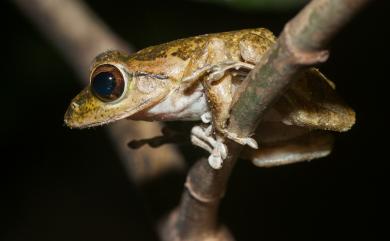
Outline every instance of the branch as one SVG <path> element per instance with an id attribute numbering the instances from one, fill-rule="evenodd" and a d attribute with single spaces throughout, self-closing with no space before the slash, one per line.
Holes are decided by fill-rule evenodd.
<path id="1" fill-rule="evenodd" d="M 197 0 L 200 2 L 204 2 L 215 3 L 228 6 L 234 8 L 242 10 L 253 11 L 251 12 L 257 11 L 261 11 L 265 12 L 267 11 L 280 12 L 293 9 L 297 9 L 305 4 L 309 0 L 259 0 L 255 1 L 247 0 L 228 0 L 230 1 L 222 0 Z"/>
<path id="2" fill-rule="evenodd" d="M 131 52 L 132 48 L 116 35 L 80 0 L 14 0 L 14 2 L 36 25 L 44 34 L 60 51 L 80 77 L 80 83 L 84 85 L 88 83 L 88 73 L 90 64 L 93 58 L 98 54 L 109 49 L 116 49 Z M 145 147 L 139 150 L 134 151 L 127 147 L 129 140 L 156 136 L 160 134 L 161 125 L 157 123 L 134 122 L 127 120 L 116 122 L 108 127 L 109 133 L 121 159 L 127 168 L 129 176 L 138 184 L 149 179 L 157 176 L 166 171 L 183 167 L 183 161 L 181 156 L 173 146 L 169 145 L 156 149 Z"/>
<path id="3" fill-rule="evenodd" d="M 261 118 L 263 113 L 268 106 L 272 104 L 294 78 L 299 75 L 302 69 L 324 62 L 328 56 L 327 45 L 337 32 L 341 30 L 358 10 L 364 6 L 370 0 L 314 0 L 307 5 L 294 19 L 287 23 L 277 42 L 266 54 L 244 81 L 243 86 L 239 91 L 238 96 L 241 96 L 235 103 L 230 121 L 230 126 L 234 132 L 240 133 L 244 136 L 249 135 L 254 131 Z"/>
<path id="4" fill-rule="evenodd" d="M 245 136 L 251 135 L 259 123 L 265 110 L 272 105 L 289 85 L 300 73 L 304 69 L 310 66 L 324 62 L 328 56 L 327 45 L 332 39 L 347 23 L 369 0 L 313 0 L 293 19 L 287 23 L 276 44 L 266 52 L 263 58 L 249 74 L 242 84 L 236 96 L 235 104 L 232 109 L 230 121 L 228 127 L 229 131 Z M 163 225 L 160 232 L 163 240 L 229 240 L 233 239 L 227 230 L 219 225 L 217 219 L 218 207 L 226 189 L 227 183 L 242 147 L 235 142 L 227 141 L 229 153 L 228 157 L 224 162 L 222 169 L 218 170 L 211 169 L 206 160 L 200 160 L 193 166 L 188 175 L 180 205 L 171 215 Z"/>

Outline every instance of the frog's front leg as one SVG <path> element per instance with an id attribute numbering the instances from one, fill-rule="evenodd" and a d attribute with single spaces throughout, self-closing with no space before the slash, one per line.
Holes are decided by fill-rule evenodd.
<path id="1" fill-rule="evenodd" d="M 203 83 L 211 112 L 212 112 L 213 125 L 217 135 L 219 134 L 243 145 L 248 145 L 253 148 L 257 149 L 258 147 L 257 142 L 253 139 L 249 137 L 240 137 L 235 133 L 229 132 L 226 128 L 226 123 L 230 116 L 230 111 L 232 106 L 233 94 L 232 76 L 235 71 L 241 69 L 251 70 L 255 67 L 252 63 L 242 62 L 242 61 L 229 58 L 229 51 L 222 40 L 216 39 L 212 39 L 207 46 L 208 55 L 207 62 L 212 64 L 212 66 L 203 79 Z"/>
<path id="2" fill-rule="evenodd" d="M 232 74 L 225 74 L 225 76 L 221 78 L 217 79 L 205 79 L 206 94 L 209 102 L 209 106 L 211 110 L 212 116 L 212 123 L 217 135 L 221 135 L 238 143 L 242 145 L 248 145 L 256 150 L 258 148 L 258 144 L 253 138 L 247 137 L 241 137 L 234 133 L 227 130 L 227 120 L 229 119 L 233 96 L 232 85 Z M 215 76 L 219 74 L 213 75 Z"/>
<path id="3" fill-rule="evenodd" d="M 191 65 L 192 69 L 191 74 L 184 78 L 183 81 L 191 84 L 200 79 L 204 87 L 211 113 L 205 113 L 201 118 L 204 123 L 212 122 L 212 127 L 207 128 L 194 127 L 192 131 L 192 135 L 191 139 L 194 144 L 210 152 L 209 162 L 212 167 L 217 169 L 221 167 L 223 160 L 227 155 L 227 148 L 223 142 L 226 137 L 235 141 L 243 145 L 249 145 L 254 148 L 257 148 L 257 143 L 254 139 L 247 137 L 240 137 L 235 133 L 229 132 L 226 128 L 226 123 L 230 115 L 230 110 L 233 98 L 232 70 L 237 70 L 243 68 L 247 70 L 253 69 L 254 65 L 231 58 L 223 40 L 216 38 L 210 40 L 205 46 L 204 50 L 197 59 L 202 59 L 195 65 Z"/>
<path id="4" fill-rule="evenodd" d="M 243 145 L 247 145 L 257 149 L 257 143 L 254 139 L 247 137 L 242 138 L 231 132 L 226 129 L 226 122 L 229 117 L 230 108 L 232 100 L 231 75 L 229 74 L 224 77 L 215 84 L 210 85 L 206 90 L 211 112 L 204 113 L 201 117 L 202 122 L 206 124 L 211 123 L 208 127 L 196 126 L 191 130 L 191 142 L 196 145 L 209 152 L 210 154 L 208 161 L 211 167 L 215 169 L 218 169 L 222 167 L 223 161 L 227 156 L 227 148 L 224 142 L 224 138 L 226 137 L 235 141 Z"/>

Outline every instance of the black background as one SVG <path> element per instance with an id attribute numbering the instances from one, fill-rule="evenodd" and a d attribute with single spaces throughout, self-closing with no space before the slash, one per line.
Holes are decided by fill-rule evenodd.
<path id="1" fill-rule="evenodd" d="M 81 90 L 76 75 L 56 50 L 10 2 L 1 1 L 2 33 L 2 66 L 0 90 L 1 94 L 1 157 L 3 185 L 1 199 L 2 218 L 5 224 L 1 226 L 0 240 L 20 240 L 157 240 L 153 225 L 155 220 L 175 206 L 179 200 L 185 175 L 163 177 L 149 184 L 141 194 L 128 180 L 122 166 L 102 128 L 79 131 L 66 129 L 63 124 L 63 114 L 71 98 Z M 320 68 L 328 77 L 336 82 L 338 91 L 357 112 L 357 123 L 350 132 L 338 135 L 334 152 L 330 157 L 311 162 L 269 169 L 256 168 L 246 161 L 240 161 L 233 174 L 228 191 L 222 205 L 220 217 L 238 240 L 350 240 L 354 239 L 377 240 L 389 223 L 384 214 L 384 197 L 388 192 L 387 176 L 388 148 L 387 119 L 389 91 L 387 87 L 389 32 L 386 1 L 375 1 L 352 21 L 350 25 L 338 35 L 331 45 L 331 58 Z M 248 13 L 219 6 L 183 1 L 164 3 L 121 1 L 88 1 L 92 8 L 121 36 L 138 48 L 197 34 L 263 26 L 278 34 L 295 12 L 277 13 Z"/>

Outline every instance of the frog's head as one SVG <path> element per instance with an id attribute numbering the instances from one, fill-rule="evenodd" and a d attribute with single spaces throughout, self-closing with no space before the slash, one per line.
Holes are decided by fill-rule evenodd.
<path id="1" fill-rule="evenodd" d="M 170 87 L 170 83 L 165 76 L 153 75 L 140 72 L 135 72 L 129 69 L 127 64 L 129 56 L 117 51 L 108 51 L 96 57 L 90 72 L 90 84 L 73 99 L 65 114 L 64 120 L 67 126 L 74 128 L 83 128 L 101 125 L 131 116 L 134 114 L 152 106 L 157 103 L 168 94 Z"/>

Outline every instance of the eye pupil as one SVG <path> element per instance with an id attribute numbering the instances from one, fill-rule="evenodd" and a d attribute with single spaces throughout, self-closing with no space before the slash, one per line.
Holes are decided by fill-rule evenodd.
<path id="1" fill-rule="evenodd" d="M 125 82 L 122 74 L 119 69 L 112 65 L 102 65 L 97 67 L 92 75 L 91 80 L 91 89 L 93 94 L 98 98 L 103 101 L 108 102 L 116 100 L 121 97 L 124 92 L 125 88 Z"/>
<path id="2" fill-rule="evenodd" d="M 93 82 L 92 86 L 95 93 L 103 97 L 109 97 L 112 93 L 114 90 L 116 85 L 115 78 L 112 73 L 107 72 L 104 72 L 100 73 L 93 78 Z"/>

